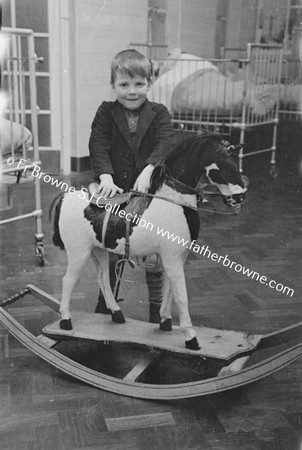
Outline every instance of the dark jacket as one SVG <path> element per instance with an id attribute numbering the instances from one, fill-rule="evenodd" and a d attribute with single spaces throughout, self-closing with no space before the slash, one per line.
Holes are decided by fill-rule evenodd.
<path id="1" fill-rule="evenodd" d="M 147 100 L 142 106 L 140 112 L 135 137 L 131 135 L 129 129 L 125 112 L 122 105 L 118 101 L 112 102 L 103 102 L 97 111 L 92 124 L 89 145 L 90 155 L 95 177 L 99 182 L 99 175 L 106 173 L 112 174 L 115 183 L 125 191 L 129 191 L 132 187 L 137 177 L 148 163 L 155 165 L 161 158 L 172 147 L 174 133 L 169 112 L 165 106 L 161 104 L 151 102 Z"/>

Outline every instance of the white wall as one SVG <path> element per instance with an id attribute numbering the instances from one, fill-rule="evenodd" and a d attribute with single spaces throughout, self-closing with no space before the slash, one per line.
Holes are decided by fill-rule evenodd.
<path id="1" fill-rule="evenodd" d="M 73 143 L 71 150 L 71 156 L 79 158 L 88 155 L 88 142 L 91 123 L 98 107 L 102 101 L 112 99 L 110 84 L 110 63 L 116 53 L 127 48 L 130 42 L 146 42 L 147 36 L 147 10 L 148 4 L 147 0 L 72 0 L 70 4 L 70 12 L 73 24 L 70 28 L 71 60 L 71 96 L 72 100 L 71 104 Z"/>
<path id="2" fill-rule="evenodd" d="M 167 7 L 168 12 L 167 23 L 167 35 L 169 50 L 178 47 L 181 51 L 194 54 L 203 57 L 214 57 L 215 41 L 215 25 L 217 4 L 217 0 L 167 0 Z"/>

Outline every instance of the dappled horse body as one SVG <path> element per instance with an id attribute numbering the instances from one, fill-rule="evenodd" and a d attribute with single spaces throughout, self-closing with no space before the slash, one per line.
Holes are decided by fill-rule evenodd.
<path id="1" fill-rule="evenodd" d="M 178 307 L 180 325 L 184 332 L 187 347 L 196 351 L 199 347 L 189 314 L 187 294 L 184 271 L 184 265 L 190 242 L 197 239 L 199 230 L 199 222 L 196 187 L 201 176 L 205 174 L 209 183 L 217 187 L 225 203 L 229 206 L 237 207 L 244 199 L 247 188 L 240 174 L 233 153 L 239 150 L 231 146 L 227 147 L 218 134 L 207 133 L 199 136 L 195 135 L 185 140 L 166 155 L 153 171 L 150 188 L 147 194 L 132 193 L 124 204 L 112 206 L 108 203 L 101 209 L 98 204 L 89 204 L 89 195 L 82 190 L 73 193 L 61 194 L 54 201 L 55 210 L 53 239 L 55 244 L 66 249 L 68 262 L 67 270 L 64 277 L 60 310 L 61 316 L 60 326 L 64 329 L 72 329 L 70 309 L 70 300 L 73 289 L 88 259 L 92 257 L 96 267 L 98 284 L 103 292 L 107 306 L 112 312 L 112 320 L 117 323 L 123 323 L 125 319 L 111 291 L 109 279 L 109 251 L 129 257 L 156 254 L 160 255 L 164 271 L 163 301 L 160 311 L 161 318 L 160 329 L 171 330 L 171 320 L 172 298 Z M 171 239 L 171 235 L 180 239 Z"/>

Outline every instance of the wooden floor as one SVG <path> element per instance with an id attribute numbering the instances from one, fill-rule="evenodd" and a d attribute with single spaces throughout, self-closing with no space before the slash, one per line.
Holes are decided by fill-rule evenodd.
<path id="1" fill-rule="evenodd" d="M 172 402 L 146 401 L 119 396 L 84 385 L 70 378 L 36 357 L 23 347 L 0 326 L 0 450 L 69 450 L 74 449 L 135 450 L 161 449 L 170 450 L 198 449 L 213 450 L 302 450 L 302 358 L 274 375 L 246 387 L 216 395 Z M 192 321 L 197 325 L 258 333 L 266 333 L 302 320 L 302 148 L 297 126 L 294 130 L 284 128 L 278 140 L 280 147 L 279 160 L 280 176 L 274 180 L 269 177 L 267 158 L 261 155 L 245 161 L 245 171 L 250 176 L 251 186 L 242 213 L 236 217 L 202 213 L 199 244 L 206 244 L 211 250 L 293 289 L 293 297 L 285 295 L 197 254 L 191 252 L 186 267 L 186 275 Z M 0 227 L 1 245 L 1 261 L 0 302 L 31 283 L 59 298 L 66 261 L 64 252 L 53 246 L 51 228 L 48 222 L 48 205 L 59 190 L 42 182 L 43 221 L 47 262 L 44 268 L 37 267 L 34 254 L 34 227 L 32 218 Z M 121 305 L 126 316 L 146 321 L 148 304 L 142 268 L 135 272 L 129 269 L 121 290 L 126 301 Z M 34 333 L 57 317 L 55 313 L 28 297 L 7 309 Z M 73 308 L 93 312 L 98 292 L 93 265 L 89 264 L 85 269 L 73 295 Z M 14 210 L 1 214 L 1 218 L 32 210 L 34 202 L 32 185 L 14 188 Z M 88 183 L 91 173 L 64 179 L 72 186 L 79 187 Z"/>

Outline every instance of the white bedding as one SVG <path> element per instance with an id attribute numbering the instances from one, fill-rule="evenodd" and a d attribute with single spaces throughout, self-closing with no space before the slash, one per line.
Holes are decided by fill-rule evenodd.
<path id="1" fill-rule="evenodd" d="M 176 87 L 173 92 L 171 104 L 171 110 L 181 112 L 204 111 L 214 114 L 227 114 L 231 112 L 236 115 L 241 113 L 244 99 L 243 93 L 245 84 L 243 80 L 233 81 L 228 77 L 216 71 L 208 70 L 203 70 L 196 72 L 180 82 Z M 249 81 L 246 95 L 247 103 L 250 113 L 259 116 L 263 116 L 274 108 L 278 99 L 278 85 L 258 84 Z"/>
<path id="2" fill-rule="evenodd" d="M 0 118 L 0 148 L 2 157 L 12 153 L 12 151 L 18 151 L 20 148 L 22 152 L 23 144 L 26 150 L 32 146 L 32 134 L 29 129 L 15 122 L 10 121 L 4 118 Z"/>
<path id="3" fill-rule="evenodd" d="M 175 87 L 183 80 L 192 74 L 199 70 L 203 70 L 210 69 L 214 71 L 218 71 L 217 67 L 208 61 L 190 54 L 182 54 L 178 60 L 173 65 L 171 69 L 159 76 L 159 77 L 153 84 L 150 90 L 149 97 L 150 100 L 158 103 L 163 103 L 172 113 L 172 97 Z"/>
<path id="4" fill-rule="evenodd" d="M 160 76 L 154 83 L 150 91 L 150 100 L 162 103 L 168 108 L 171 114 L 176 113 L 205 111 L 211 114 L 240 114 L 242 110 L 243 100 L 244 80 L 238 79 L 234 81 L 234 77 L 226 76 L 219 72 L 218 68 L 208 61 L 199 58 L 196 60 L 196 56 L 183 54 L 180 60 L 175 63 L 174 67 Z M 263 116 L 274 108 L 277 102 L 279 93 L 278 85 L 266 84 L 262 81 L 249 79 L 247 93 L 247 105 L 251 113 L 259 116 Z"/>

